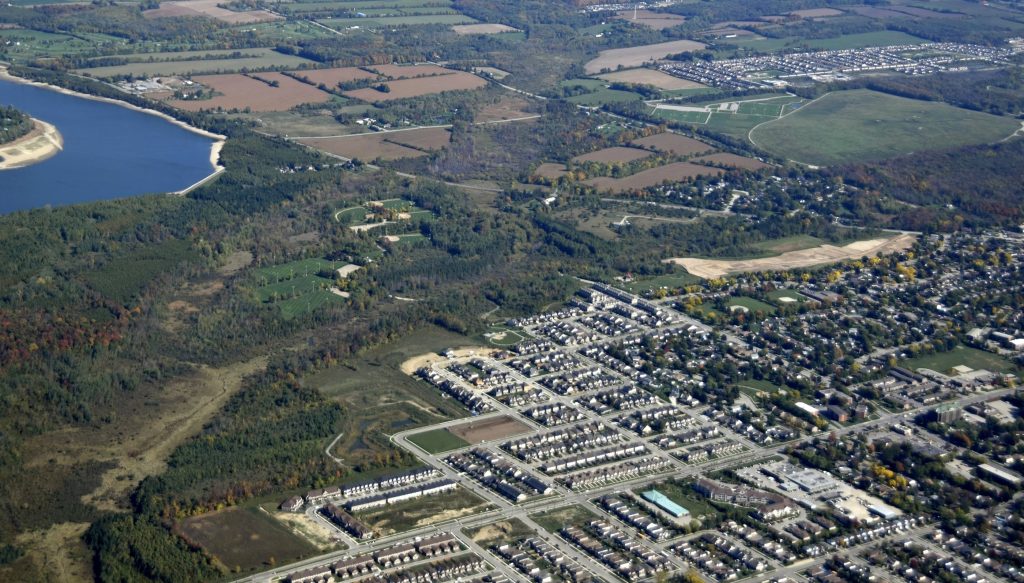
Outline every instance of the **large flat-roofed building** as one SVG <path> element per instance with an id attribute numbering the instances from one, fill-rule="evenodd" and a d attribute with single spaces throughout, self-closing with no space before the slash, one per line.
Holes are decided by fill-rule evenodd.
<path id="1" fill-rule="evenodd" d="M 641 496 L 662 510 L 666 512 L 675 518 L 679 518 L 689 516 L 690 512 L 685 508 L 674 502 L 657 490 L 649 490 L 642 492 Z"/>
<path id="2" fill-rule="evenodd" d="M 984 475 L 1011 486 L 1016 487 L 1020 486 L 1023 480 L 1020 475 L 991 463 L 985 463 L 978 466 L 978 470 Z"/>

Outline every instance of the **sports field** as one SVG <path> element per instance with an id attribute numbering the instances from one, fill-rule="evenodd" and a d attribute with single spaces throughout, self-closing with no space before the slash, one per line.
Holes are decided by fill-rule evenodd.
<path id="1" fill-rule="evenodd" d="M 411 435 L 408 440 L 430 454 L 436 454 L 445 452 L 467 446 L 468 442 L 455 435 L 446 428 L 439 428 Z"/>
<path id="2" fill-rule="evenodd" d="M 975 370 L 985 370 L 998 373 L 1020 373 L 1020 369 L 1004 358 L 996 354 L 965 346 L 958 345 L 951 351 L 926 355 L 903 361 L 899 365 L 912 370 L 926 368 L 946 374 L 957 374 L 952 369 L 957 366 L 966 366 Z"/>
<path id="3" fill-rule="evenodd" d="M 930 149 L 950 149 L 968 145 L 996 142 L 1010 135 L 1020 127 L 1019 120 L 966 110 L 942 103 L 913 100 L 867 90 L 852 90 L 831 93 L 804 105 L 793 113 L 757 126 L 749 132 L 749 141 L 769 152 L 799 162 L 821 166 L 878 160 Z"/>

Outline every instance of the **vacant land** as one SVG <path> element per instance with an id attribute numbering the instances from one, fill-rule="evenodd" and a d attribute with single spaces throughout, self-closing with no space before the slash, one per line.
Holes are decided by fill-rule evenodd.
<path id="1" fill-rule="evenodd" d="M 674 133 L 661 133 L 632 141 L 632 145 L 669 153 L 680 156 L 686 156 L 714 151 L 715 148 L 701 141 Z"/>
<path id="2" fill-rule="evenodd" d="M 646 278 L 637 279 L 627 283 L 617 285 L 634 294 L 642 294 L 663 288 L 670 289 L 681 288 L 688 285 L 700 283 L 701 279 L 693 274 L 685 273 L 667 274 Z"/>
<path id="3" fill-rule="evenodd" d="M 566 165 L 554 163 L 541 163 L 534 172 L 534 175 L 552 180 L 555 180 L 567 174 L 568 172 L 565 166 Z"/>
<path id="4" fill-rule="evenodd" d="M 641 68 L 620 71 L 599 75 L 598 78 L 613 82 L 650 85 L 662 90 L 680 90 L 706 87 L 699 83 L 680 78 L 652 69 Z"/>
<path id="5" fill-rule="evenodd" d="M 625 147 L 609 147 L 576 157 L 571 160 L 577 163 L 593 162 L 608 163 L 618 162 L 621 163 L 626 163 L 651 156 L 651 152 L 641 149 Z"/>
<path id="6" fill-rule="evenodd" d="M 462 35 L 477 34 L 496 34 L 510 32 L 519 32 L 519 30 L 510 26 L 502 24 L 495 24 L 482 23 L 478 24 L 458 25 L 451 27 L 456 34 Z"/>
<path id="7" fill-rule="evenodd" d="M 483 123 L 527 117 L 536 114 L 532 114 L 526 110 L 530 104 L 525 99 L 518 97 L 506 97 L 497 103 L 485 106 L 475 114 L 475 121 L 478 123 Z"/>
<path id="8" fill-rule="evenodd" d="M 671 54 L 696 51 L 703 49 L 705 45 L 699 42 L 687 40 L 680 40 L 626 48 L 601 51 L 598 57 L 585 64 L 585 73 L 590 74 L 600 73 L 605 70 L 614 70 L 618 68 L 633 68 L 641 66 L 649 61 L 661 59 Z"/>
<path id="9" fill-rule="evenodd" d="M 384 161 L 422 156 L 431 151 L 442 148 L 450 142 L 450 131 L 445 128 L 422 128 L 422 129 L 320 138 L 306 138 L 298 140 L 298 142 L 325 152 L 350 159 L 359 159 L 365 161 L 380 160 Z"/>
<path id="10" fill-rule="evenodd" d="M 790 15 L 797 16 L 803 18 L 813 18 L 832 17 L 842 15 L 842 11 L 830 8 L 816 8 L 812 9 L 797 10 L 789 12 Z"/>
<path id="11" fill-rule="evenodd" d="M 450 427 L 449 431 L 463 440 L 471 444 L 476 444 L 487 441 L 499 440 L 526 432 L 531 431 L 529 426 L 513 418 L 506 416 L 501 416 L 482 420 L 472 421 Z"/>
<path id="12" fill-rule="evenodd" d="M 449 129 L 437 127 L 435 128 L 426 128 L 404 131 L 389 132 L 385 134 L 385 140 L 391 142 L 404 146 L 423 151 L 432 151 L 440 149 L 444 147 L 450 143 L 451 133 Z"/>
<path id="13" fill-rule="evenodd" d="M 220 8 L 221 0 L 179 0 L 170 2 L 162 2 L 159 8 L 144 11 L 143 16 L 147 18 L 182 17 L 209 17 L 230 24 L 245 24 L 278 20 L 284 18 L 264 10 L 255 10 L 240 12 Z"/>
<path id="14" fill-rule="evenodd" d="M 181 109 L 192 111 L 207 109 L 249 109 L 253 111 L 283 111 L 304 103 L 322 103 L 331 99 L 331 95 L 305 83 L 298 81 L 280 73 L 260 73 L 247 76 L 239 74 L 213 75 L 195 77 L 194 81 L 220 94 L 208 99 L 182 100 L 170 101 L 173 105 Z"/>
<path id="15" fill-rule="evenodd" d="M 754 171 L 769 167 L 769 165 L 755 159 L 730 153 L 716 153 L 692 159 L 696 163 L 706 163 Z"/>
<path id="16" fill-rule="evenodd" d="M 361 68 L 355 67 L 341 67 L 337 68 L 310 70 L 292 71 L 291 74 L 301 77 L 309 82 L 317 85 L 322 84 L 328 87 L 335 87 L 340 83 L 348 82 L 363 79 L 369 79 L 378 77 L 375 74 Z"/>
<path id="17" fill-rule="evenodd" d="M 245 570 L 261 567 L 272 559 L 283 562 L 298 560 L 315 553 L 317 549 L 304 540 L 294 535 L 291 531 L 257 508 L 230 508 L 225 510 L 186 519 L 179 524 L 179 529 L 188 540 L 198 544 L 215 556 L 225 565 L 231 568 L 238 566 Z"/>
<path id="18" fill-rule="evenodd" d="M 463 72 L 452 72 L 448 74 L 413 78 L 386 82 L 387 91 L 382 91 L 376 88 L 366 88 L 343 92 L 346 96 L 372 103 L 384 101 L 389 101 L 449 91 L 457 91 L 478 89 L 486 86 L 487 82 L 478 76 Z"/>
<path id="19" fill-rule="evenodd" d="M 999 141 L 1017 130 L 1020 122 L 1009 118 L 966 110 L 942 103 L 919 101 L 866 90 L 855 90 L 830 93 L 799 108 L 796 112 L 758 126 L 751 130 L 749 138 L 752 142 L 770 152 L 805 164 L 830 165 L 878 160 L 930 149 L 947 149 L 961 146 Z"/>
<path id="20" fill-rule="evenodd" d="M 462 487 L 458 488 L 452 492 L 420 498 L 367 511 L 356 513 L 356 516 L 368 524 L 383 536 L 400 532 L 478 513 L 488 508 L 489 504 L 477 495 Z"/>
<path id="21" fill-rule="evenodd" d="M 969 347 L 958 345 L 951 351 L 921 356 L 900 362 L 900 366 L 913 370 L 920 368 L 925 368 L 946 374 L 955 374 L 952 367 L 961 366 L 966 366 L 975 370 L 985 370 L 998 373 L 1015 373 L 1020 374 L 1020 369 L 999 355 Z"/>
<path id="22" fill-rule="evenodd" d="M 430 454 L 437 454 L 442 453 L 467 446 L 469 443 L 457 436 L 453 434 L 446 428 L 440 428 L 415 434 L 408 438 L 408 440 Z"/>
<path id="23" fill-rule="evenodd" d="M 687 258 L 672 258 L 664 261 L 683 266 L 691 274 L 708 279 L 722 277 L 729 274 L 746 272 L 777 271 L 810 267 L 870 256 L 892 253 L 910 248 L 916 239 L 911 235 L 900 235 L 889 239 L 875 239 L 855 242 L 841 247 L 830 245 L 824 245 L 810 249 L 786 252 L 774 257 L 742 260 L 730 260 Z"/>
<path id="24" fill-rule="evenodd" d="M 564 527 L 571 525 L 579 525 L 588 523 L 599 518 L 599 517 L 585 507 L 573 505 L 529 516 L 539 525 L 546 530 L 552 533 L 556 533 Z"/>
<path id="25" fill-rule="evenodd" d="M 595 178 L 584 181 L 584 183 L 598 190 L 614 193 L 620 193 L 643 189 L 669 182 L 679 182 L 702 176 L 716 176 L 725 173 L 721 169 L 698 165 L 687 162 L 677 162 L 670 164 L 646 170 L 621 179 L 606 177 Z"/>
<path id="26" fill-rule="evenodd" d="M 648 10 L 631 10 L 627 11 L 622 11 L 617 14 L 616 18 L 657 30 L 668 28 L 681 25 L 686 20 L 683 16 L 672 14 L 655 12 Z"/>

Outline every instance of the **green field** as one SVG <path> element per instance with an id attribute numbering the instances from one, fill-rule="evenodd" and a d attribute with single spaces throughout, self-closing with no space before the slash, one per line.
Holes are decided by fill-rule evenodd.
<path id="1" fill-rule="evenodd" d="M 727 302 L 726 306 L 740 306 L 749 310 L 751 314 L 758 312 L 762 312 L 766 315 L 772 315 L 777 311 L 774 307 L 753 298 L 742 296 L 738 297 L 732 298 Z"/>
<path id="2" fill-rule="evenodd" d="M 440 428 L 415 434 L 408 437 L 409 441 L 413 443 L 428 453 L 433 454 L 441 453 L 467 446 L 469 443 L 444 428 Z"/>
<path id="3" fill-rule="evenodd" d="M 774 154 L 807 164 L 828 165 L 878 160 L 934 148 L 949 149 L 967 145 L 995 142 L 1009 135 L 1021 126 L 1019 122 L 1009 118 L 970 111 L 942 103 L 918 101 L 867 90 L 851 90 L 831 93 L 805 105 L 792 114 L 763 124 L 751 130 L 750 139 L 754 144 Z"/>
<path id="4" fill-rule="evenodd" d="M 633 281 L 619 285 L 621 287 L 634 294 L 641 294 L 645 292 L 652 291 L 662 288 L 680 288 L 688 285 L 700 283 L 702 278 L 684 272 L 680 273 L 667 274 L 646 278 L 640 278 Z"/>
<path id="5" fill-rule="evenodd" d="M 900 45 L 913 45 L 928 42 L 924 39 L 898 31 L 879 31 L 873 32 L 844 35 L 837 37 L 814 39 L 804 39 L 795 37 L 777 38 L 747 38 L 739 37 L 732 39 L 721 39 L 721 43 L 729 47 L 761 52 L 774 52 L 791 49 L 824 50 L 838 50 L 870 47 Z"/>
<path id="6" fill-rule="evenodd" d="M 401 26 L 435 24 L 444 24 L 448 25 L 477 23 L 478 21 L 470 17 L 456 13 L 447 14 L 433 14 L 389 17 L 343 18 L 331 18 L 318 20 L 321 24 L 337 30 L 347 29 L 351 27 L 370 28 L 384 28 L 392 26 Z"/>
<path id="7" fill-rule="evenodd" d="M 279 308 L 284 316 L 290 319 L 302 314 L 313 312 L 323 306 L 332 303 L 343 303 L 347 299 L 329 291 L 334 279 L 321 276 L 321 272 L 332 272 L 345 263 L 316 258 L 311 258 L 263 268 L 255 270 L 256 295 L 260 301 L 272 304 Z"/>
<path id="8" fill-rule="evenodd" d="M 245 69 L 261 69 L 270 68 L 295 69 L 307 64 L 312 66 L 313 62 L 301 57 L 281 54 L 271 49 L 260 48 L 237 51 L 243 55 L 235 59 L 229 56 L 217 59 L 191 59 L 175 60 L 175 53 L 141 53 L 127 56 L 132 62 L 126 64 L 78 69 L 77 73 L 100 78 L 128 75 L 134 76 L 189 75 L 204 73 L 235 72 Z M 236 51 L 190 51 L 190 53 L 208 54 L 231 53 Z M 151 63 L 149 57 L 154 58 Z"/>
<path id="9" fill-rule="evenodd" d="M 581 506 L 573 505 L 529 516 L 537 523 L 548 532 L 556 533 L 563 527 L 571 525 L 581 525 L 600 518 L 589 510 Z"/>
<path id="10" fill-rule="evenodd" d="M 750 130 L 756 126 L 790 112 L 805 100 L 796 96 L 771 94 L 756 94 L 738 98 L 734 101 L 709 101 L 685 105 L 695 107 L 707 107 L 710 112 L 690 111 L 677 111 L 662 109 L 654 110 L 654 115 L 667 121 L 688 124 L 701 125 L 709 129 L 745 141 Z M 720 107 L 729 103 L 739 104 L 735 111 L 725 111 Z"/>
<path id="11" fill-rule="evenodd" d="M 509 328 L 505 326 L 498 325 L 490 327 L 480 337 L 489 344 L 496 346 L 505 347 L 512 346 L 521 342 L 532 338 L 532 336 L 521 330 Z"/>
<path id="12" fill-rule="evenodd" d="M 302 276 L 313 276 L 322 271 L 333 271 L 346 263 L 318 258 L 311 258 L 257 269 L 255 273 L 258 281 L 265 285 Z"/>
<path id="13" fill-rule="evenodd" d="M 926 355 L 902 361 L 898 365 L 911 370 L 919 368 L 926 368 L 946 374 L 951 374 L 951 369 L 956 366 L 966 366 L 976 370 L 987 370 L 991 372 L 1020 374 L 1024 371 L 1006 359 L 996 354 L 965 346 L 959 345 L 951 351 Z"/>
<path id="14" fill-rule="evenodd" d="M 177 526 L 192 541 L 196 542 L 231 569 L 238 567 L 241 572 L 264 568 L 271 558 L 284 562 L 295 561 L 315 554 L 318 550 L 304 539 L 297 536 L 258 507 L 244 508 L 231 508 L 186 519 Z"/>
<path id="15" fill-rule="evenodd" d="M 807 301 L 806 297 L 793 290 L 785 289 L 777 289 L 767 293 L 769 298 L 777 302 L 781 305 L 797 305 L 797 303 L 803 303 Z M 790 302 L 782 302 L 782 298 L 788 298 L 796 301 L 796 303 Z"/>

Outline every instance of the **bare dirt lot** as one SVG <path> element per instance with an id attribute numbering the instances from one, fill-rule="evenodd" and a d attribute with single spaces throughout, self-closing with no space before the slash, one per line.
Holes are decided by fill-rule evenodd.
<path id="1" fill-rule="evenodd" d="M 678 78 L 656 70 L 648 69 L 631 69 L 600 75 L 598 78 L 613 82 L 650 85 L 665 90 L 679 90 L 706 87 L 700 83 Z"/>
<path id="2" fill-rule="evenodd" d="M 641 147 L 670 153 L 681 156 L 685 156 L 715 151 L 715 148 L 701 141 L 674 133 L 661 133 L 632 141 L 632 145 Z"/>
<path id="3" fill-rule="evenodd" d="M 460 35 L 479 34 L 495 34 L 509 32 L 518 32 L 518 29 L 502 24 L 496 24 L 483 23 L 479 24 L 456 25 L 451 28 L 455 33 Z"/>
<path id="4" fill-rule="evenodd" d="M 161 3 L 159 8 L 144 11 L 143 16 L 147 18 L 178 17 L 207 17 L 231 24 L 244 24 L 279 20 L 284 17 L 262 10 L 256 10 L 241 12 L 231 11 L 217 5 L 224 3 L 220 0 L 181 0 Z"/>
<path id="5" fill-rule="evenodd" d="M 692 159 L 696 163 L 710 163 L 748 170 L 758 170 L 769 167 L 769 165 L 755 159 L 730 153 L 716 153 Z"/>
<path id="6" fill-rule="evenodd" d="M 721 169 L 698 165 L 687 162 L 678 162 L 639 172 L 628 177 L 619 179 L 607 177 L 600 177 L 587 180 L 583 182 L 599 190 L 615 193 L 621 193 L 633 190 L 639 190 L 669 182 L 683 181 L 701 176 L 716 176 L 725 173 Z"/>
<path id="7" fill-rule="evenodd" d="M 249 76 L 238 74 L 208 75 L 193 77 L 194 81 L 221 94 L 205 100 L 176 100 L 169 103 L 183 110 L 195 111 L 206 109 L 243 109 L 247 107 L 254 111 L 284 111 L 302 103 L 324 103 L 332 98 L 328 93 L 279 73 L 260 73 Z M 275 81 L 277 86 L 271 86 Z"/>
<path id="8" fill-rule="evenodd" d="M 571 160 L 578 163 L 585 162 L 596 162 L 605 163 L 620 162 L 624 163 L 645 158 L 653 155 L 649 151 L 636 148 L 622 147 L 609 147 L 582 155 L 576 157 Z"/>
<path id="9" fill-rule="evenodd" d="M 890 238 L 859 241 L 840 247 L 824 245 L 810 249 L 786 252 L 774 257 L 743 260 L 721 260 L 690 258 L 672 258 L 663 261 L 683 266 L 690 274 L 705 278 L 717 278 L 734 273 L 764 271 L 778 271 L 816 266 L 869 256 L 888 254 L 910 248 L 915 240 L 915 236 L 905 234 Z"/>
<path id="10" fill-rule="evenodd" d="M 378 159 L 387 160 L 424 156 L 425 152 L 385 140 L 387 134 L 379 133 L 319 139 L 309 138 L 297 141 L 303 144 L 328 153 L 351 159 L 357 158 L 364 161 L 370 161 Z"/>
<path id="11" fill-rule="evenodd" d="M 502 416 L 479 421 L 472 421 L 448 428 L 449 432 L 459 437 L 470 444 L 476 444 L 486 441 L 500 440 L 515 435 L 531 431 L 530 426 L 510 417 Z"/>
<path id="12" fill-rule="evenodd" d="M 488 83 L 478 76 L 463 72 L 450 72 L 448 74 L 392 81 L 385 83 L 389 90 L 385 92 L 372 88 L 366 88 L 343 92 L 346 96 L 369 102 L 388 101 L 450 91 L 479 89 Z"/>
<path id="13" fill-rule="evenodd" d="M 616 18 L 652 28 L 656 30 L 660 30 L 677 26 L 686 21 L 685 17 L 672 14 L 655 12 L 648 10 L 629 10 L 618 12 Z"/>
<path id="14" fill-rule="evenodd" d="M 340 83 L 363 79 L 374 78 L 378 76 L 358 67 L 341 67 L 328 69 L 306 70 L 293 71 L 290 73 L 303 78 L 314 84 L 323 84 L 328 87 L 335 87 Z"/>
<path id="15" fill-rule="evenodd" d="M 647 62 L 664 58 L 668 55 L 676 53 L 697 51 L 706 47 L 703 43 L 687 40 L 677 40 L 668 42 L 617 49 L 601 51 L 598 57 L 585 64 L 585 73 L 591 74 L 599 73 L 606 69 L 614 70 L 621 66 L 625 68 L 633 68 L 641 66 Z"/>
<path id="16" fill-rule="evenodd" d="M 390 132 L 386 133 L 384 139 L 389 142 L 412 148 L 417 150 L 430 151 L 441 149 L 450 143 L 451 133 L 447 128 L 424 128 L 414 130 Z"/>

